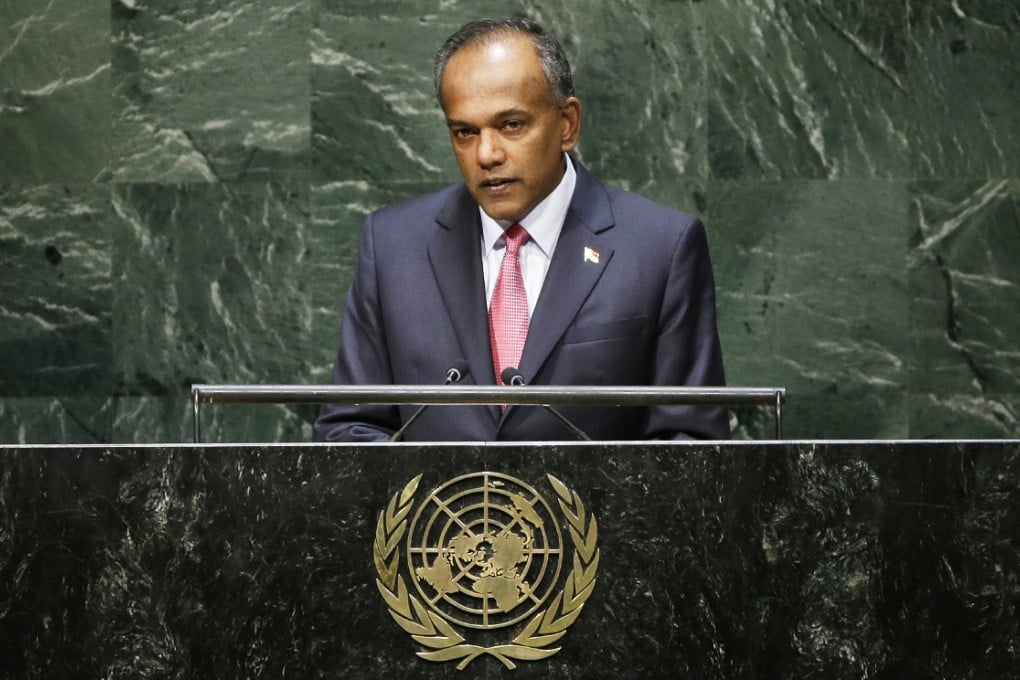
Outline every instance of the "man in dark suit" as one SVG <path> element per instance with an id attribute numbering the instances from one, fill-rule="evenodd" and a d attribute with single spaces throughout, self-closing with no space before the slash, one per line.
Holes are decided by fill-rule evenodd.
<path id="1" fill-rule="evenodd" d="M 466 362 L 468 383 L 498 385 L 504 367 L 516 367 L 531 385 L 724 385 L 723 364 L 716 325 L 714 282 L 704 228 L 697 219 L 625 191 L 606 187 L 569 156 L 579 137 L 583 109 L 574 94 L 569 65 L 558 42 L 530 20 L 513 17 L 470 22 L 449 38 L 436 56 L 435 83 L 464 183 L 378 210 L 366 218 L 354 281 L 346 298 L 333 380 L 338 384 L 438 384 L 451 365 Z M 432 406 L 404 433 L 407 440 L 553 440 L 573 437 L 545 408 L 530 406 Z M 563 413 L 594 439 L 729 438 L 726 410 L 711 407 L 563 407 Z M 324 406 L 315 426 L 315 439 L 323 441 L 384 441 L 411 415 L 415 406 Z"/>

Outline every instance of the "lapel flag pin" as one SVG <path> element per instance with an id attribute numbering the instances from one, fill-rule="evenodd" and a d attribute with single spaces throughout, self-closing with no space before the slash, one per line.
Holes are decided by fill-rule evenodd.
<path id="1" fill-rule="evenodd" d="M 584 262 L 589 262 L 593 263 L 598 264 L 600 259 L 599 253 L 591 248 L 586 246 L 584 249 L 584 252 L 583 256 Z"/>

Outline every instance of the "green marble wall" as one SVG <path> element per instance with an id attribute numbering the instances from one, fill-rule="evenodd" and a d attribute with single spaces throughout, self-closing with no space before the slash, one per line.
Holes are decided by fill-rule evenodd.
<path id="1" fill-rule="evenodd" d="M 573 62 L 586 116 L 579 157 L 603 178 L 701 215 L 707 223 L 718 278 L 721 330 L 730 384 L 787 386 L 786 433 L 795 437 L 1002 437 L 1020 432 L 1020 0 L 734 0 L 598 2 L 331 0 L 119 0 L 112 2 L 9 0 L 0 4 L 0 442 L 180 442 L 190 437 L 189 388 L 195 382 L 326 383 L 336 340 L 340 298 L 348 280 L 363 214 L 384 203 L 458 179 L 431 90 L 430 57 L 442 39 L 468 18 L 520 9 L 539 19 L 562 38 Z M 310 433 L 311 408 L 229 406 L 208 409 L 203 427 L 210 440 L 304 440 Z M 767 413 L 740 412 L 738 437 L 769 433 Z"/>

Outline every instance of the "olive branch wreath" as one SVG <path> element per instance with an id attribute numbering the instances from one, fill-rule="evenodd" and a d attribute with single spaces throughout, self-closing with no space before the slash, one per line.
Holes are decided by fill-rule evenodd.
<path id="1" fill-rule="evenodd" d="M 405 534 L 413 499 L 422 475 L 419 474 L 391 499 L 387 509 L 380 513 L 377 524 L 373 555 L 378 577 L 376 583 L 396 623 L 418 643 L 434 651 L 420 651 L 417 656 L 430 661 L 443 662 L 461 659 L 456 669 L 462 670 L 477 657 L 488 653 L 498 659 L 509 669 L 517 668 L 513 660 L 533 661 L 547 658 L 559 651 L 561 647 L 547 647 L 559 640 L 576 619 L 593 590 L 600 555 L 597 545 L 597 524 L 595 518 L 588 516 L 579 497 L 554 476 L 546 474 L 558 498 L 559 506 L 567 520 L 574 549 L 572 571 L 568 574 L 563 590 L 558 593 L 548 608 L 537 613 L 509 644 L 487 647 L 470 644 L 440 615 L 427 609 L 419 599 L 408 592 L 404 579 L 398 572 L 400 561 L 399 543 Z"/>

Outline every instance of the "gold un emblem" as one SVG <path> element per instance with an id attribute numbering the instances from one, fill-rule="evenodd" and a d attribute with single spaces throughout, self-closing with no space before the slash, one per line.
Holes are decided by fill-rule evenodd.
<path id="1" fill-rule="evenodd" d="M 547 475 L 570 542 L 565 546 L 556 512 L 536 489 L 516 478 L 501 473 L 485 472 L 462 475 L 437 487 L 415 508 L 414 499 L 421 477 L 420 473 L 392 498 L 386 510 L 379 515 L 373 553 L 379 589 L 396 623 L 424 648 L 417 656 L 433 662 L 459 661 L 458 670 L 480 656 L 490 654 L 512 670 L 516 660 L 540 661 L 560 651 L 554 645 L 575 621 L 592 592 L 598 567 L 597 525 L 576 494 L 552 475 Z M 401 559 L 401 542 L 404 537 L 406 560 Z M 404 573 L 413 585 L 413 593 L 406 585 Z M 568 567 L 570 572 L 561 580 L 561 572 Z"/>

